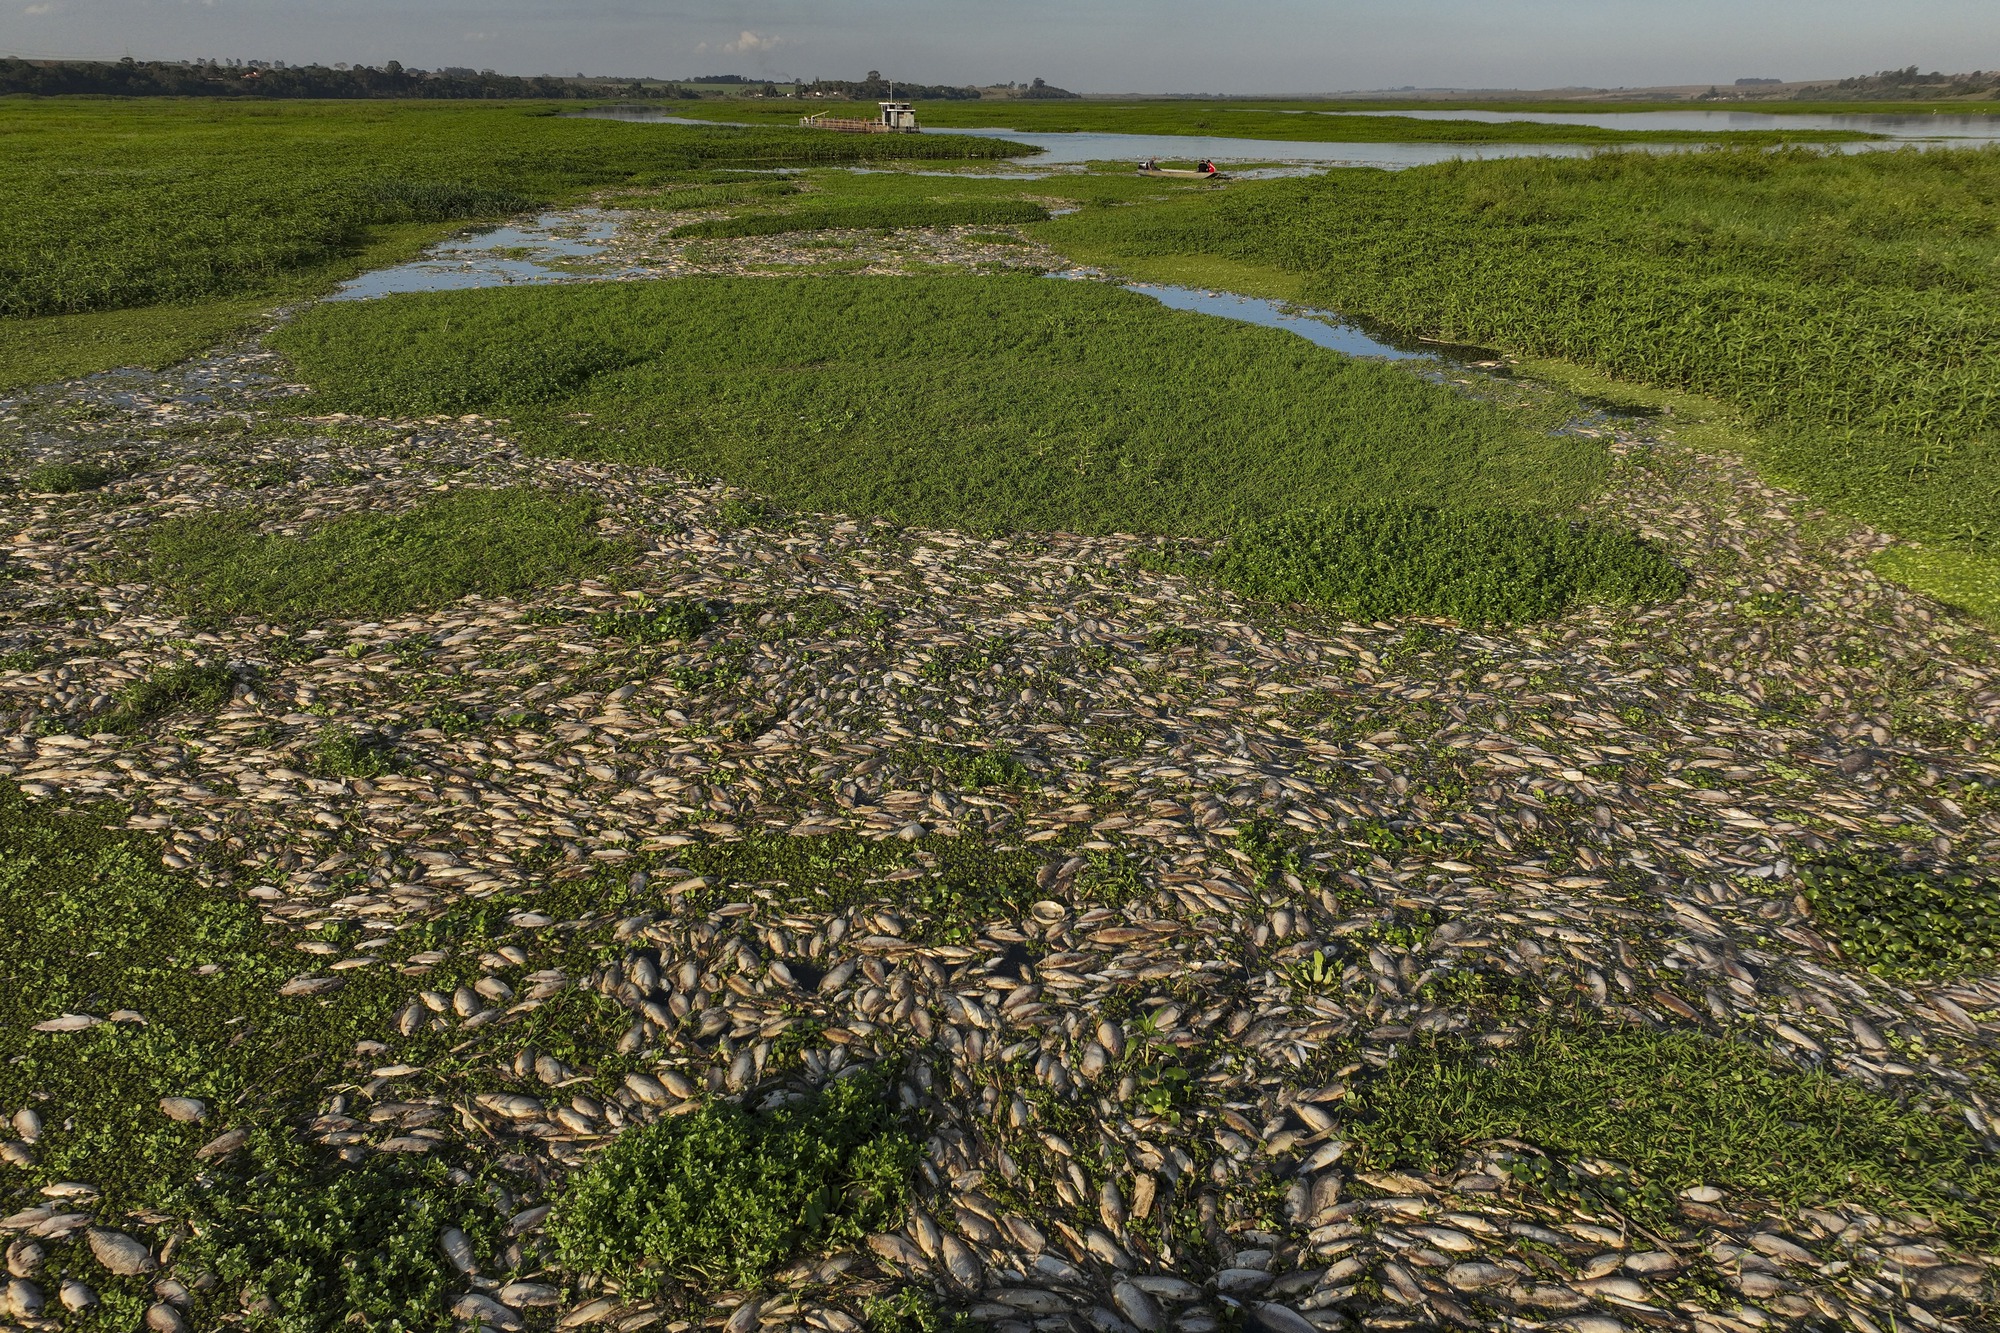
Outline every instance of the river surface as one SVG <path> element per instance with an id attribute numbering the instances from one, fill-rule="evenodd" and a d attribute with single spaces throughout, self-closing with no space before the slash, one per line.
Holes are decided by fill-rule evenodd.
<path id="1" fill-rule="evenodd" d="M 1334 119 L 1350 115 L 1406 117 L 1423 120 L 1458 120 L 1492 124 L 1519 122 L 1587 126 L 1620 130 L 1701 132 L 1854 130 L 1906 141 L 1951 138 L 1981 142 L 2000 142 L 2000 115 L 1954 115 L 1894 113 L 1845 114 L 1776 114 L 1733 110 L 1546 112 L 1459 110 L 1344 110 L 1297 113 L 1321 115 Z"/>
<path id="2" fill-rule="evenodd" d="M 1013 160 L 1019 165 L 1069 167 L 1091 162 L 1148 160 L 1286 163 L 1330 167 L 1406 168 L 1455 160 L 1582 157 L 1609 151 L 1681 152 L 1703 148 L 1701 143 L 1548 144 L 1544 143 L 1353 143 L 1338 140 L 1338 120 L 1345 115 L 1402 115 L 1431 120 L 1459 119 L 1493 123 L 1516 121 L 1594 125 L 1617 129 L 1734 130 L 1756 129 L 1855 130 L 1891 136 L 1885 139 L 1830 145 L 1845 153 L 1905 147 L 1949 147 L 2000 141 L 2000 118 L 1882 114 L 1785 116 L 1731 111 L 1544 113 L 1437 111 L 1296 112 L 1326 117 L 1330 128 L 1327 142 L 1226 137 L 1095 132 L 1037 133 L 998 128 L 928 128 L 924 133 L 1005 139 L 1042 150 L 1033 156 Z M 629 121 L 711 126 L 729 123 L 698 120 L 644 108 L 610 107 L 566 114 Z"/>

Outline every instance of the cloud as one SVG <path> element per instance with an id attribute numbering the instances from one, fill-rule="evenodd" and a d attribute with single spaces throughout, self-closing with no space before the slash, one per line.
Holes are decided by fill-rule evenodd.
<path id="1" fill-rule="evenodd" d="M 43 3 L 26 6 L 22 11 L 25 16 L 43 16 L 52 13 L 56 7 L 52 4 Z"/>
<path id="2" fill-rule="evenodd" d="M 724 44 L 721 48 L 724 52 L 732 54 L 752 54 L 770 51 L 782 44 L 783 38 L 776 36 L 768 36 L 744 29 L 735 41 Z"/>

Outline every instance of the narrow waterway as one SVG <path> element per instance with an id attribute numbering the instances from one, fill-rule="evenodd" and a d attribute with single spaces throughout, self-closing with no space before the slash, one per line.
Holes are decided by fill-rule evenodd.
<path id="1" fill-rule="evenodd" d="M 1583 157 L 1610 151 L 1681 152 L 1705 148 L 1702 142 L 1591 144 L 1505 143 L 1357 143 L 1338 140 L 1338 121 L 1345 116 L 1404 115 L 1419 119 L 1505 123 L 1511 121 L 1589 125 L 1615 129 L 1857 131 L 1886 135 L 1883 139 L 1829 145 L 1843 153 L 1914 147 L 1960 147 L 2000 141 L 2000 117 L 1894 115 L 1786 115 L 1718 111 L 1543 113 L 1452 111 L 1342 111 L 1334 112 L 1299 111 L 1295 114 L 1325 117 L 1330 127 L 1327 142 L 1230 137 L 1097 132 L 1035 133 L 1003 128 L 926 128 L 923 133 L 1004 139 L 1039 149 L 1035 155 L 1012 160 L 1019 165 L 1061 167 L 1108 161 L 1199 160 L 1399 169 L 1456 160 Z M 567 114 L 625 121 L 712 126 L 729 123 L 697 120 L 649 108 L 607 107 Z"/>
<path id="2" fill-rule="evenodd" d="M 510 286 L 629 280 L 652 276 L 640 270 L 566 270 L 557 264 L 599 258 L 609 247 L 622 215 L 610 211 L 587 209 L 546 214 L 475 235 L 455 237 L 436 245 L 415 260 L 362 275 L 342 285 L 328 300 L 361 300 L 401 294 Z M 1388 343 L 1332 312 L 1310 310 L 1277 301 L 1173 285 L 1134 283 L 1125 288 L 1174 308 L 1291 332 L 1317 345 L 1351 356 L 1398 360 L 1448 356 L 1447 349 Z M 1078 269 L 1049 275 L 1061 280 L 1103 281 L 1101 274 Z"/>
<path id="3" fill-rule="evenodd" d="M 1491 159 L 1525 157 L 1579 157 L 1603 150 L 1600 146 L 1567 144 L 1494 144 L 1314 142 L 1209 136 L 1153 135 L 1088 132 L 1056 133 L 1020 132 L 1003 128 L 926 128 L 925 134 L 1003 139 L 1038 149 L 1038 153 L 1011 160 L 1019 166 L 1073 167 L 1092 162 L 1146 160 L 1192 161 L 1206 158 L 1221 162 L 1285 163 L 1321 167 L 1366 167 L 1403 168 L 1461 159 Z M 715 126 L 726 122 L 703 121 L 640 108 L 612 107 L 572 113 L 579 116 L 639 122 Z M 1641 145 L 1647 151 L 1678 151 L 1691 145 Z"/>

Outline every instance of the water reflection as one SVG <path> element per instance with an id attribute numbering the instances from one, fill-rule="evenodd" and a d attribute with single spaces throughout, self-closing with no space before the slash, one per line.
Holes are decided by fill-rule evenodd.
<path id="1" fill-rule="evenodd" d="M 537 220 L 443 241 L 414 261 L 365 274 L 341 285 L 329 300 L 358 300 L 403 293 L 561 282 L 620 276 L 614 273 L 575 274 L 548 265 L 600 255 L 616 231 L 616 217 L 598 210 L 587 209 L 541 215 Z"/>
<path id="2" fill-rule="evenodd" d="M 1128 284 L 1125 289 L 1148 296 L 1171 308 L 1191 311 L 1291 332 L 1319 346 L 1351 356 L 1399 360 L 1438 358 L 1441 350 L 1414 350 L 1384 342 L 1334 313 L 1309 310 L 1278 301 L 1169 285 Z"/>

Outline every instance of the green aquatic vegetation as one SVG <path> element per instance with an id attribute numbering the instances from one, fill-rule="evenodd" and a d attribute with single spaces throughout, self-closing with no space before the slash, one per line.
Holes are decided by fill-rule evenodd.
<path id="1" fill-rule="evenodd" d="M 630 545 L 598 536 L 594 501 L 523 488 L 454 491 L 399 514 L 361 513 L 330 520 L 301 538 L 258 533 L 254 519 L 242 514 L 211 514 L 163 522 L 149 533 L 146 570 L 184 603 L 204 612 L 292 619 L 340 615 L 386 615 L 448 603 L 468 594 L 508 596 L 604 570 L 629 557 Z"/>
<path id="2" fill-rule="evenodd" d="M 133 734 L 162 717 L 176 713 L 214 713 L 231 699 L 236 679 L 234 673 L 224 665 L 186 662 L 159 671 L 122 689 L 111 711 L 93 720 L 88 730 Z"/>
<path id="3" fill-rule="evenodd" d="M 754 1113 L 724 1102 L 626 1131 L 572 1181 L 547 1226 L 562 1261 L 575 1270 L 617 1277 L 627 1292 L 656 1290 L 672 1284 L 701 1288 L 754 1286 L 800 1253 L 835 1243 L 860 1241 L 868 1232 L 900 1224 L 920 1145 L 893 1103 L 894 1073 L 880 1066 L 831 1084 L 803 1102 Z"/>
<path id="4" fill-rule="evenodd" d="M 1235 534 L 1217 555 L 1189 560 L 1187 568 L 1251 598 L 1320 605 L 1362 621 L 1414 614 L 1452 617 L 1465 624 L 1508 623 L 1556 616 L 1578 602 L 1628 603 L 1671 599 L 1684 587 L 1685 577 L 1663 554 L 1629 533 L 1539 515 L 1495 510 L 1451 510 L 1408 504 L 1354 506 L 1297 512 L 1249 525 Z"/>
<path id="5" fill-rule="evenodd" d="M 469 1175 L 430 1155 L 373 1154 L 358 1164 L 338 1162 L 283 1129 L 255 1133 L 243 1153 L 208 1180 L 188 1184 L 168 1204 L 195 1224 L 181 1264 L 213 1274 L 219 1298 L 203 1301 L 218 1316 L 232 1304 L 263 1307 L 249 1325 L 302 1333 L 328 1333 L 354 1326 L 385 1330 L 448 1330 L 455 1325 L 448 1311 L 463 1282 L 439 1254 L 439 1235 L 449 1226 L 464 1233 L 475 1256 L 489 1262 L 500 1244 L 500 1221 L 491 1198 Z"/>
<path id="6" fill-rule="evenodd" d="M 1372 1166 L 1448 1167 L 1466 1146 L 1511 1137 L 1556 1154 L 1605 1158 L 1635 1171 L 1642 1187 L 1612 1196 L 1612 1203 L 1658 1222 L 1679 1190 L 1706 1183 L 1770 1198 L 1783 1207 L 1855 1198 L 1918 1206 L 1962 1236 L 1992 1236 L 2000 1207 L 2000 1166 L 1957 1118 L 1905 1107 L 1849 1081 L 1780 1064 L 1758 1049 L 1692 1032 L 1547 1024 L 1499 1051 L 1456 1037 L 1415 1038 L 1390 1065 L 1358 1084 L 1347 1100 L 1352 1118 L 1345 1127 Z"/>
<path id="7" fill-rule="evenodd" d="M 1153 632 L 1148 639 L 1149 646 L 1157 651 L 1171 652 L 1184 649 L 1206 647 L 1211 636 L 1203 632 L 1182 626 L 1168 626 Z"/>
<path id="8" fill-rule="evenodd" d="M 697 600 L 678 599 L 659 605 L 600 613 L 592 617 L 590 623 L 592 630 L 601 635 L 622 638 L 638 644 L 653 644 L 696 639 L 715 623 L 716 614 L 708 604 Z"/>
<path id="9" fill-rule="evenodd" d="M 97 464 L 83 462 L 79 463 L 51 463 L 35 467 L 24 479 L 25 488 L 32 493 L 47 494 L 66 494 L 98 489 L 118 475 L 111 469 Z"/>
<path id="10" fill-rule="evenodd" d="M 983 531 L 1028 529 L 1214 535 L 1295 507 L 1404 499 L 1516 507 L 1577 504 L 1596 490 L 1607 468 L 1602 448 L 1550 436 L 1537 416 L 1461 395 L 1390 366 L 1346 358 L 1288 334 L 1174 310 L 1113 287 L 1032 277 L 705 279 L 444 294 L 317 307 L 277 336 L 325 402 L 368 412 L 504 412 L 528 447 L 540 453 L 670 466 L 695 476 L 718 476 L 795 510 L 844 512 Z"/>
<path id="11" fill-rule="evenodd" d="M 1921 548 L 1899 545 L 1880 551 L 1869 564 L 1878 573 L 1993 624 L 2000 625 L 2000 555 L 1987 550 Z"/>
<path id="12" fill-rule="evenodd" d="M 231 300 L 192 306 L 163 307 L 22 318 L 0 319 L 0 392 L 65 380 L 123 365 L 161 369 L 219 341 L 256 320 L 261 303 Z"/>
<path id="13" fill-rule="evenodd" d="M 1040 785 L 1039 776 L 1014 753 L 1004 750 L 921 742 L 907 748 L 901 757 L 917 770 L 927 770 L 946 781 L 968 790 L 990 787 L 1028 787 Z"/>
<path id="14" fill-rule="evenodd" d="M 401 766 L 392 742 L 381 734 L 357 732 L 348 727 L 336 725 L 323 731 L 314 745 L 312 764 L 315 771 L 326 778 L 374 778 L 398 771 Z"/>
<path id="15" fill-rule="evenodd" d="M 193 1151 L 227 1129 L 271 1124 L 340 1076 L 359 1039 L 378 1036 L 408 991 L 399 978 L 349 974 L 338 991 L 319 999 L 279 997 L 284 981 L 311 968 L 307 957 L 270 940 L 257 906 L 231 891 L 164 868 L 156 840 L 118 828 L 126 812 L 113 806 L 67 811 L 28 801 L 12 786 L 0 786 L 0 939 L 13 983 L 0 994 L 0 1098 L 6 1105 L 61 1108 L 38 1149 L 39 1165 L 5 1182 L 6 1199 L 51 1180 L 88 1180 L 104 1192 L 111 1211 L 160 1205 L 199 1168 Z M 213 1109 L 206 1124 L 178 1124 L 153 1109 L 166 1096 L 200 1097 Z M 122 1018 L 73 1032 L 37 1033 L 33 1026 L 64 1013 Z"/>
<path id="16" fill-rule="evenodd" d="M 1799 866 L 1801 890 L 1816 919 L 1846 956 L 1881 974 L 1906 977 L 1947 976 L 1989 970 L 2000 955 L 2000 879 L 1968 870 L 1943 871 L 1905 865 L 1892 855 L 1854 854 Z"/>
<path id="17" fill-rule="evenodd" d="M 676 229 L 672 236 L 711 239 L 760 236 L 838 229 L 885 229 L 1018 224 L 1044 221 L 1050 216 L 1044 207 L 1026 200 L 994 200 L 928 201 L 857 204 L 829 207 L 803 207 L 779 213 L 754 213 L 690 224 Z"/>
<path id="18" fill-rule="evenodd" d="M 869 1297 L 863 1304 L 862 1311 L 865 1326 L 873 1333 L 946 1333 L 959 1327 L 943 1313 L 936 1297 L 922 1288 L 906 1287 L 889 1294 Z"/>
<path id="19" fill-rule="evenodd" d="M 945 763 L 946 772 L 966 788 L 999 787 L 1017 787 L 1031 785 L 1035 782 L 1035 774 L 1012 754 L 1000 751 L 985 750 L 972 753 L 954 754 Z"/>

